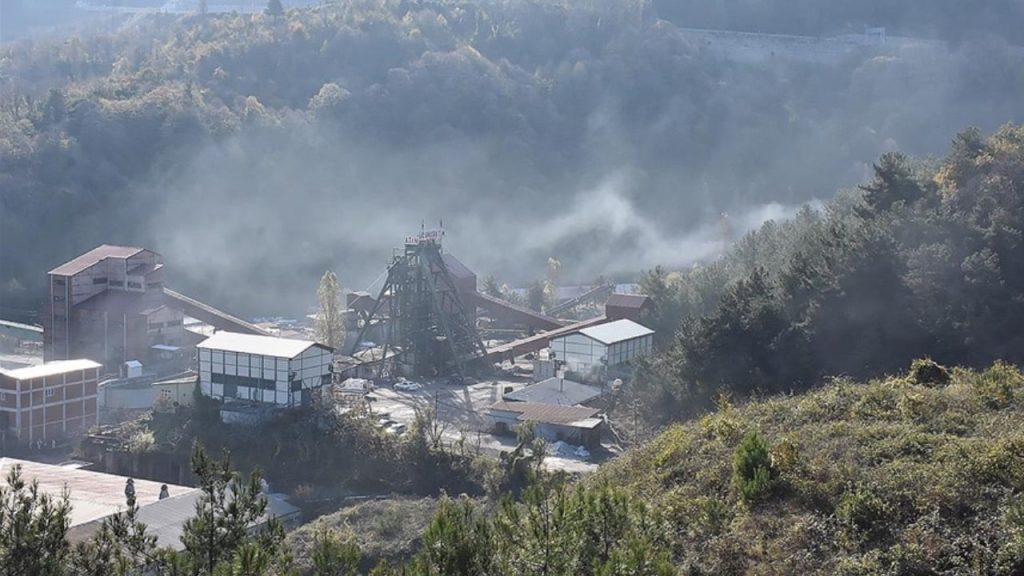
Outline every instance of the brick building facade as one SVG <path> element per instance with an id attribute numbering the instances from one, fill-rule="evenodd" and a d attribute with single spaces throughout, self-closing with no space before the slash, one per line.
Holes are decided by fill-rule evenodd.
<path id="1" fill-rule="evenodd" d="M 91 427 L 97 425 L 97 388 L 101 365 L 90 360 L 66 360 L 13 370 L 0 370 L 0 434 L 6 442 L 17 441 L 25 443 L 58 440 L 83 434 Z"/>

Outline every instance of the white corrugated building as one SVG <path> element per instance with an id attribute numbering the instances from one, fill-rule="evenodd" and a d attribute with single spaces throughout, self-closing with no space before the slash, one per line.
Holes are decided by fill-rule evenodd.
<path id="1" fill-rule="evenodd" d="M 311 392 L 331 382 L 332 349 L 314 342 L 220 331 L 197 346 L 200 387 L 203 394 L 224 401 L 247 401 L 282 407 L 306 405 L 312 400 Z"/>
<path id="2" fill-rule="evenodd" d="M 556 361 L 563 363 L 568 371 L 588 380 L 600 378 L 604 370 L 614 368 L 629 363 L 632 359 L 649 354 L 653 349 L 653 330 L 627 319 L 623 319 L 586 328 L 552 339 L 550 343 L 550 349 Z"/>

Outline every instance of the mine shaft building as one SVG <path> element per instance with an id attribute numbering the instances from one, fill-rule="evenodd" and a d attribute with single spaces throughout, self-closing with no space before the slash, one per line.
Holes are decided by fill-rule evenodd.
<path id="1" fill-rule="evenodd" d="M 313 401 L 313 392 L 331 383 L 333 350 L 326 346 L 308 341 L 219 331 L 198 345 L 197 350 L 200 391 L 205 395 L 224 402 L 246 402 L 285 408 L 308 405 Z"/>
<path id="2" fill-rule="evenodd" d="M 139 361 L 150 370 L 174 358 L 179 359 L 159 372 L 180 372 L 190 361 L 195 344 L 203 339 L 184 328 L 185 316 L 207 322 L 217 328 L 255 334 L 264 333 L 259 328 L 164 287 L 163 257 L 145 248 L 109 245 L 102 245 L 50 271 L 48 300 L 43 313 L 44 360 L 48 361 L 88 358 L 103 364 L 102 374 L 119 374 L 126 361 Z"/>

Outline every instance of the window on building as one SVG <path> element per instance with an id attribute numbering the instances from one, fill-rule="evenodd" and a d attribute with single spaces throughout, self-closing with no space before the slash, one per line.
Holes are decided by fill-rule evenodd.
<path id="1" fill-rule="evenodd" d="M 130 289 L 142 289 L 142 284 L 138 282 L 134 282 L 131 281 L 127 282 L 127 287 Z"/>
<path id="2" fill-rule="evenodd" d="M 6 402 L 7 398 L 6 393 L 5 391 L 0 391 L 0 402 Z"/>
<path id="3" fill-rule="evenodd" d="M 65 278 L 61 277 L 56 277 L 53 281 L 53 285 L 56 286 L 62 287 L 66 286 L 66 282 Z"/>
<path id="4" fill-rule="evenodd" d="M 239 386 L 257 388 L 268 390 L 272 390 L 276 388 L 274 380 L 253 377 L 237 376 L 214 372 L 210 378 L 212 383 L 235 386 Z"/>
<path id="5" fill-rule="evenodd" d="M 92 281 L 94 285 L 107 284 L 108 282 L 108 278 L 106 277 L 95 277 Z"/>
<path id="6" fill-rule="evenodd" d="M 51 398 L 55 397 L 56 393 L 56 389 L 54 388 L 47 388 L 45 391 L 45 397 L 47 398 Z"/>

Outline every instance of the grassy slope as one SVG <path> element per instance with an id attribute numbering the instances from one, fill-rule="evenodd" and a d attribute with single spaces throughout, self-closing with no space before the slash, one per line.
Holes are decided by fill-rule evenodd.
<path id="1" fill-rule="evenodd" d="M 319 518 L 288 534 L 286 545 L 296 559 L 301 570 L 307 573 L 312 567 L 310 560 L 315 535 L 323 529 L 335 532 L 343 541 L 350 541 L 359 545 L 363 556 L 362 566 L 367 569 L 377 564 L 380 560 L 399 561 L 410 557 L 419 546 L 420 537 L 436 511 L 438 501 L 432 498 L 416 499 L 397 499 L 365 502 Z"/>
<path id="2" fill-rule="evenodd" d="M 911 376 L 861 384 L 839 381 L 807 395 L 767 399 L 739 407 L 726 406 L 696 422 L 673 426 L 655 440 L 604 467 L 597 478 L 627 487 L 653 504 L 671 520 L 675 554 L 680 564 L 705 574 L 840 574 L 1009 573 L 1024 548 L 1020 521 L 1014 523 L 1018 493 L 1024 486 L 1024 379 L 1014 367 L 998 365 L 982 373 L 955 369 L 949 386 L 931 387 L 917 384 Z M 732 484 L 732 459 L 735 448 L 749 431 L 757 431 L 773 445 L 773 460 L 780 473 L 771 492 L 761 501 L 748 505 L 741 503 Z"/>

